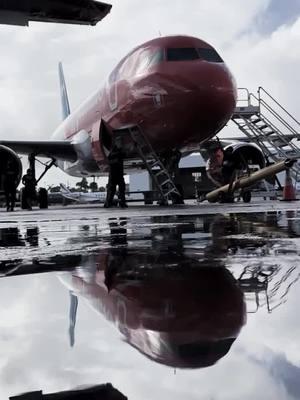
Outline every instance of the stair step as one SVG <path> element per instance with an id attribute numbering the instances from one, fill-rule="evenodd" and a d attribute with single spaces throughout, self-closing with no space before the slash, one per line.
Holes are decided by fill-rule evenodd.
<path id="1" fill-rule="evenodd" d="M 258 129 L 262 130 L 269 127 L 269 125 L 265 124 L 261 126 L 258 126 Z"/>
<path id="2" fill-rule="evenodd" d="M 157 177 L 163 174 L 165 174 L 167 173 L 163 170 L 158 170 L 157 174 L 155 171 L 152 171 L 155 175 Z"/>
<path id="3" fill-rule="evenodd" d="M 178 189 L 173 188 L 164 194 L 167 196 L 172 193 L 178 193 L 177 190 Z"/>
<path id="4" fill-rule="evenodd" d="M 251 120 L 252 123 L 255 124 L 262 121 L 260 118 L 256 118 L 257 119 Z"/>
<path id="5" fill-rule="evenodd" d="M 289 146 L 289 143 L 288 143 L 284 141 L 279 138 L 273 138 L 275 139 L 271 140 L 271 142 L 273 145 L 273 146 L 281 148 L 285 146 Z"/>
<path id="6" fill-rule="evenodd" d="M 162 183 L 160 183 L 160 185 L 161 187 L 167 185 L 165 184 L 170 184 L 171 182 L 171 181 L 169 178 Z"/>
<path id="7" fill-rule="evenodd" d="M 275 133 L 277 133 L 273 130 L 272 130 L 268 132 L 264 132 L 263 134 L 265 134 L 263 135 L 269 137 L 270 136 Z"/>
<path id="8" fill-rule="evenodd" d="M 161 164 L 160 160 L 155 160 L 157 161 L 152 162 L 152 164 L 148 165 L 152 168 L 151 169 L 157 166 L 161 166 Z"/>

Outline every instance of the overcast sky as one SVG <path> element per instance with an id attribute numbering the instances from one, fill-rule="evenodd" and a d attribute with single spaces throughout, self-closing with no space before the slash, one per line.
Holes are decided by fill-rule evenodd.
<path id="1" fill-rule="evenodd" d="M 99 87 L 113 67 L 133 47 L 158 35 L 181 34 L 193 35 L 203 39 L 214 45 L 230 67 L 237 81 L 239 87 L 247 87 L 254 91 L 261 85 L 265 87 L 289 109 L 299 119 L 298 95 L 300 83 L 299 69 L 300 65 L 300 0 L 254 0 L 250 1 L 238 0 L 212 0 L 208 1 L 190 0 L 156 0 L 141 3 L 137 0 L 114 0 L 111 14 L 95 27 L 86 27 L 66 25 L 31 23 L 29 28 L 0 25 L 0 49 L 1 53 L 0 74 L 0 116 L 1 120 L 0 133 L 1 139 L 47 139 L 61 120 L 61 115 L 57 75 L 57 62 L 63 61 L 69 93 L 70 102 L 73 109 L 77 106 L 94 90 Z M 55 171 L 47 175 L 43 183 L 75 182 L 66 175 Z M 226 134 L 231 135 L 228 127 Z"/>

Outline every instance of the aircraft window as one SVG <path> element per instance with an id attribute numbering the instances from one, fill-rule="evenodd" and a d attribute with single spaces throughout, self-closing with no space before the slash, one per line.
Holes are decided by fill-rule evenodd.
<path id="1" fill-rule="evenodd" d="M 148 68 L 158 64 L 163 61 L 164 57 L 164 54 L 162 49 L 158 50 L 152 55 L 152 56 L 149 62 Z"/>
<path id="2" fill-rule="evenodd" d="M 190 61 L 194 60 L 199 59 L 199 56 L 196 48 L 168 48 L 167 51 L 167 61 Z"/>
<path id="3" fill-rule="evenodd" d="M 206 61 L 211 62 L 222 63 L 223 61 L 221 57 L 219 55 L 214 49 L 210 48 L 199 48 L 198 50 L 200 58 Z"/>
<path id="4" fill-rule="evenodd" d="M 117 81 L 118 80 L 119 70 L 117 66 L 112 72 L 109 77 L 109 83 L 111 84 Z"/>
<path id="5" fill-rule="evenodd" d="M 140 53 L 137 64 L 136 75 L 143 73 L 153 66 L 156 65 L 163 60 L 163 51 L 161 50 L 153 51 L 151 48 Z"/>
<path id="6" fill-rule="evenodd" d="M 136 67 L 136 53 L 132 53 L 129 57 L 128 55 L 127 58 L 125 58 L 119 70 L 119 78 L 122 79 L 126 79 L 130 78 L 134 75 Z"/>

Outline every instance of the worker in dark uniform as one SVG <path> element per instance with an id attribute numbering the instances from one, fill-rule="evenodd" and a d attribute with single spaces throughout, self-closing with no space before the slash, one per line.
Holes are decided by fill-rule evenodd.
<path id="1" fill-rule="evenodd" d="M 233 179 L 234 179 L 237 166 L 235 156 L 234 156 L 232 147 L 230 147 L 224 151 L 224 155 L 222 167 L 222 173 L 224 182 L 222 183 L 226 184 L 230 184 Z"/>
<path id="2" fill-rule="evenodd" d="M 104 207 L 108 208 L 113 206 L 114 195 L 115 195 L 117 185 L 119 191 L 118 195 L 119 199 L 119 205 L 122 209 L 127 207 L 125 196 L 125 191 L 124 168 L 124 164 L 123 159 L 124 157 L 122 152 L 121 143 L 119 140 L 115 140 L 115 143 L 108 157 L 109 169 L 110 167 L 109 173 L 109 177 L 107 189 L 107 194 L 105 203 Z"/>
<path id="3" fill-rule="evenodd" d="M 32 209 L 32 201 L 36 196 L 36 181 L 33 174 L 31 169 L 28 169 L 26 174 L 23 176 L 22 180 L 23 186 L 24 184 L 23 196 L 25 196 L 26 203 L 27 205 L 27 209 L 30 210 Z"/>
<path id="4" fill-rule="evenodd" d="M 224 152 L 224 156 L 222 166 L 223 185 L 229 184 L 228 191 L 223 197 L 222 202 L 226 202 L 230 203 L 234 202 L 234 194 L 233 196 L 234 188 L 234 182 L 238 175 L 239 170 L 243 168 L 243 164 L 238 154 L 235 154 L 232 147 L 228 147 Z"/>
<path id="5" fill-rule="evenodd" d="M 7 211 L 14 211 L 15 201 L 16 196 L 17 176 L 17 172 L 12 162 L 10 161 L 9 161 L 6 168 L 4 176 L 4 188 L 6 200 L 6 207 Z"/>

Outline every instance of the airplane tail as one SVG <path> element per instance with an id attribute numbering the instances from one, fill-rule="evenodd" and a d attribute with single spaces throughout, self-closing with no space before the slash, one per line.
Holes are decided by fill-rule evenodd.
<path id="1" fill-rule="evenodd" d="M 62 117 L 64 121 L 70 114 L 70 108 L 66 86 L 63 69 L 62 63 L 60 61 L 59 66 L 59 75 L 60 87 L 60 91 L 62 110 Z"/>

